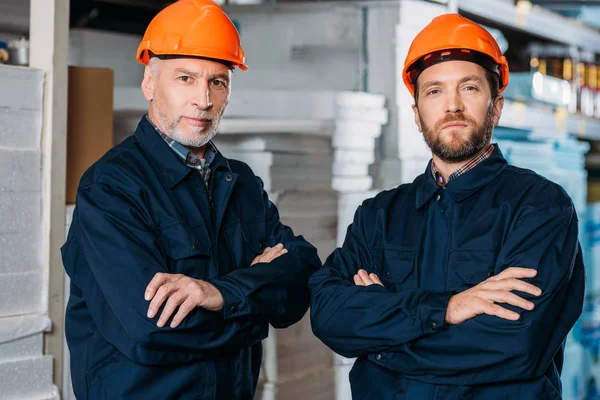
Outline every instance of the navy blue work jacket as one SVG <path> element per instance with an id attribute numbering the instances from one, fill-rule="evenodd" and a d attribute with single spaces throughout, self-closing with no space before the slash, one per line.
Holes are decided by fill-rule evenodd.
<path id="1" fill-rule="evenodd" d="M 442 188 L 433 179 L 430 165 L 414 182 L 380 194 L 364 202 L 357 211 L 352 225 L 348 229 L 344 244 L 329 257 L 323 268 L 312 276 L 309 284 L 312 294 L 311 312 L 313 331 L 324 343 L 343 356 L 358 358 L 350 374 L 353 399 L 399 400 L 468 399 L 502 400 L 561 399 L 560 376 L 565 338 L 582 311 L 585 282 L 581 251 L 578 242 L 578 222 L 571 200 L 561 187 L 530 171 L 509 166 L 497 146 L 491 157 Z M 537 269 L 537 277 L 526 280 L 542 289 L 543 293 L 538 297 L 517 293 L 535 303 L 535 310 L 529 311 L 502 305 L 521 314 L 520 321 L 511 321 L 483 314 L 456 326 L 444 323 L 449 298 L 512 266 Z M 361 267 L 380 276 L 384 285 L 356 286 L 352 278 Z"/>
<path id="2" fill-rule="evenodd" d="M 301 319 L 308 309 L 310 296 L 307 284 L 311 274 L 321 266 L 316 249 L 281 223 L 277 209 L 268 199 L 260 181 L 247 165 L 218 155 L 211 165 L 211 180 L 207 190 L 198 171 L 187 168 L 144 117 L 134 134 L 109 152 L 85 173 L 80 183 L 72 225 L 62 252 L 65 269 L 71 279 L 70 297 L 66 314 L 66 336 L 70 351 L 73 387 L 78 399 L 228 399 L 253 399 L 261 363 L 261 341 L 267 337 L 269 323 L 277 328 L 287 327 Z M 149 304 L 144 298 L 145 288 L 157 272 L 180 274 L 210 282 L 221 291 L 225 304 L 221 312 L 212 312 L 198 307 L 176 328 L 156 326 L 158 316 L 150 320 L 146 315 Z M 257 254 L 281 241 L 290 252 L 268 263 L 250 264 Z"/>

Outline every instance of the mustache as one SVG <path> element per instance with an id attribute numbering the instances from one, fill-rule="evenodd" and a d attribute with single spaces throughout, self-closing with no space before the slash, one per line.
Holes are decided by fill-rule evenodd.
<path id="1" fill-rule="evenodd" d="M 454 122 L 462 122 L 467 123 L 472 125 L 476 125 L 475 121 L 471 118 L 468 117 L 461 113 L 456 113 L 452 114 L 448 114 L 441 120 L 437 122 L 435 128 L 441 128 L 443 125 Z"/>
<path id="2" fill-rule="evenodd" d="M 184 117 L 198 119 L 203 119 L 210 120 L 211 122 L 214 120 L 214 116 L 210 113 L 205 111 L 201 111 L 194 113 L 191 115 L 185 115 L 181 117 Z"/>

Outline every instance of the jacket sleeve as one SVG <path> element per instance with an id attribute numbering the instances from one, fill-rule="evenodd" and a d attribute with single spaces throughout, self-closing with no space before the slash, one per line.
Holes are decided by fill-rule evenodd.
<path id="1" fill-rule="evenodd" d="M 379 352 L 394 346 L 400 346 L 423 336 L 434 332 L 443 325 L 447 306 L 451 292 L 434 293 L 425 290 L 417 289 L 394 293 L 379 285 L 363 287 L 354 284 L 353 277 L 360 268 L 372 272 L 377 271 L 367 240 L 371 235 L 365 227 L 365 221 L 375 220 L 363 215 L 365 204 L 356 211 L 353 223 L 348 229 L 343 246 L 335 251 L 327 260 L 323 268 L 313 275 L 309 284 L 312 293 L 311 312 L 311 321 L 314 334 L 336 352 L 345 357 L 355 357 Z"/>
<path id="2" fill-rule="evenodd" d="M 316 248 L 309 243 L 301 236 L 295 236 L 291 228 L 282 224 L 276 206 L 268 199 L 268 195 L 262 188 L 262 182 L 258 177 L 258 183 L 263 194 L 263 200 L 266 211 L 267 237 L 267 246 L 273 246 L 281 242 L 288 251 L 288 253 L 275 259 L 269 263 L 258 263 L 248 268 L 237 269 L 224 276 L 209 281 L 219 289 L 223 296 L 225 303 L 223 311 L 226 320 L 238 319 L 270 322 L 275 328 L 284 328 L 300 320 L 307 311 L 310 301 L 310 293 L 308 289 L 308 279 L 321 265 Z"/>
<path id="3" fill-rule="evenodd" d="M 535 304 L 534 310 L 526 311 L 505 304 L 501 305 L 522 314 L 520 321 L 510 321 L 487 315 L 480 315 L 462 324 L 445 326 L 439 333 L 413 341 L 380 357 L 380 363 L 407 376 L 431 383 L 461 385 L 483 384 L 518 379 L 527 379 L 542 376 L 582 311 L 585 281 L 581 251 L 578 242 L 577 218 L 572 207 L 556 207 L 532 212 L 522 217 L 507 238 L 499 253 L 496 265 L 496 274 L 511 266 L 537 269 L 538 275 L 528 281 L 542 289 L 542 295 L 538 297 L 517 293 Z"/>
<path id="4" fill-rule="evenodd" d="M 237 350 L 259 341 L 266 336 L 266 327 L 235 320 L 224 321 L 222 314 L 196 307 L 176 329 L 166 326 L 162 328 L 156 327 L 156 319 L 147 318 L 148 302 L 144 300 L 145 288 L 157 272 L 168 272 L 165 257 L 153 231 L 149 208 L 144 205 L 142 194 L 130 192 L 101 183 L 94 183 L 79 188 L 74 219 L 67 242 L 62 250 L 65 267 L 73 282 L 82 289 L 85 301 L 93 320 L 103 337 L 133 361 L 145 364 L 176 364 L 204 358 L 209 355 Z"/>

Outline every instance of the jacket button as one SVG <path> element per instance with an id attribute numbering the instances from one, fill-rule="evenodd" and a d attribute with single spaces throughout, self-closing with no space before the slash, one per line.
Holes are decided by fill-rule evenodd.
<path id="1" fill-rule="evenodd" d="M 436 201 L 440 201 L 441 197 L 442 196 L 438 194 L 436 197 Z"/>
<path id="2" fill-rule="evenodd" d="M 197 243 L 193 243 L 192 246 L 192 247 L 194 250 L 198 250 L 199 248 L 199 247 Z"/>
<path id="3" fill-rule="evenodd" d="M 233 175 L 229 174 L 227 174 L 225 179 L 229 182 L 233 180 Z"/>
<path id="4" fill-rule="evenodd" d="M 438 326 L 437 325 L 435 322 L 431 322 L 430 325 L 430 327 L 434 330 L 436 330 Z"/>
<path id="5" fill-rule="evenodd" d="M 390 276 L 390 272 L 388 272 L 390 271 L 386 272 L 386 278 L 388 278 L 389 280 Z"/>
<path id="6" fill-rule="evenodd" d="M 381 354 L 377 354 L 375 357 L 375 358 L 378 362 L 381 358 L 382 357 Z"/>
<path id="7" fill-rule="evenodd" d="M 237 311 L 237 305 L 233 304 L 235 305 L 231 305 L 230 308 L 230 310 L 232 313 Z"/>

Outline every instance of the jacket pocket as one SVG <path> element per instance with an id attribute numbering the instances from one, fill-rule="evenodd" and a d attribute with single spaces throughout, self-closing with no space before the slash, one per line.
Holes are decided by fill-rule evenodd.
<path id="1" fill-rule="evenodd" d="M 450 255 L 449 270 L 448 289 L 451 290 L 463 291 L 479 284 L 486 280 L 494 274 L 496 259 L 496 251 L 455 251 Z"/>
<path id="2" fill-rule="evenodd" d="M 415 288 L 418 286 L 417 266 L 419 252 L 415 251 L 393 248 L 383 248 L 374 250 L 374 254 L 379 264 L 379 270 L 380 278 L 385 287 L 390 290 L 397 291 Z"/>
<path id="3" fill-rule="evenodd" d="M 187 224 L 181 223 L 167 228 L 160 232 L 159 240 L 163 248 L 168 260 L 169 272 L 182 274 L 197 279 L 206 279 L 208 265 L 210 261 L 212 244 L 204 226 L 198 226 L 194 227 Z"/>
<path id="4" fill-rule="evenodd" d="M 263 220 L 256 219 L 250 221 L 234 223 L 225 230 L 226 241 L 229 248 L 229 255 L 234 264 L 234 269 L 237 269 L 250 267 L 253 260 L 257 255 L 261 254 L 266 246 L 266 222 Z"/>

